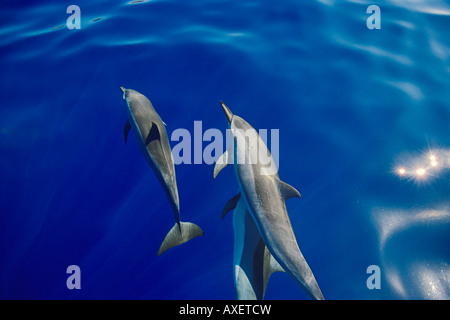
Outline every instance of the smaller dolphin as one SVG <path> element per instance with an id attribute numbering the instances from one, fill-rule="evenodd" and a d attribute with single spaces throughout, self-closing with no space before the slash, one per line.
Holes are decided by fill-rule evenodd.
<path id="1" fill-rule="evenodd" d="M 184 243 L 196 237 L 204 235 L 202 229 L 193 223 L 180 221 L 180 212 L 179 199 L 173 158 L 166 130 L 163 122 L 151 103 L 145 96 L 135 90 L 125 89 L 122 85 L 120 88 L 123 93 L 123 98 L 127 103 L 128 119 L 124 128 L 124 138 L 126 144 L 128 133 L 132 127 L 141 150 L 164 189 L 172 208 L 176 222 L 163 241 L 158 252 L 158 256 L 167 250 L 173 247 Z"/>
<path id="2" fill-rule="evenodd" d="M 256 225 L 246 207 L 245 201 L 239 193 L 227 202 L 222 214 L 222 219 L 226 215 L 228 211 L 234 209 L 233 215 L 234 245 L 233 263 L 234 268 L 235 295 L 237 300 L 263 300 L 269 278 L 273 272 L 280 271 L 284 271 L 277 261 L 271 255 L 264 243 L 260 235 Z"/>

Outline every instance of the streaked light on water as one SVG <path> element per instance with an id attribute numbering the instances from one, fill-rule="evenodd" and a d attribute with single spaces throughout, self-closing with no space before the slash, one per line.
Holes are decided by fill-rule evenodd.
<path id="1" fill-rule="evenodd" d="M 447 230 L 450 225 L 450 208 L 448 204 L 442 204 L 433 209 L 422 209 L 414 210 L 402 208 L 376 208 L 372 213 L 374 224 L 377 231 L 381 263 L 381 268 L 389 286 L 403 299 L 450 299 L 450 268 L 447 255 L 435 256 L 446 251 L 439 250 L 433 251 L 431 247 L 427 249 L 425 244 L 436 246 L 445 246 L 448 238 L 442 235 L 446 234 L 443 230 Z M 424 238 L 418 243 L 411 242 L 411 237 L 420 235 Z M 401 251 L 397 250 L 399 246 L 404 248 Z M 436 234 L 436 230 L 441 230 L 442 232 Z M 431 250 L 435 255 L 430 256 Z"/>

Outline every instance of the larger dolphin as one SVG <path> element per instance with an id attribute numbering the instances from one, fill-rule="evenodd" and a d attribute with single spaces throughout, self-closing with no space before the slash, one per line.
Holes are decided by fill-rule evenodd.
<path id="1" fill-rule="evenodd" d="M 131 89 L 127 89 L 120 87 L 123 93 L 123 98 L 127 103 L 128 120 L 125 125 L 124 132 L 124 138 L 126 144 L 128 133 L 132 127 L 141 150 L 154 172 L 163 187 L 171 205 L 176 222 L 163 241 L 158 252 L 158 256 L 168 249 L 186 242 L 198 236 L 204 235 L 202 229 L 193 223 L 180 221 L 180 212 L 179 199 L 175 171 L 173 158 L 164 124 L 160 117 L 149 100 L 143 94 Z"/>
<path id="2" fill-rule="evenodd" d="M 278 263 L 272 256 L 265 245 L 261 237 L 253 219 L 247 209 L 244 199 L 240 197 L 240 192 L 226 204 L 222 214 L 222 218 L 226 215 L 228 211 L 234 209 L 233 216 L 234 242 L 233 258 L 235 291 L 235 296 L 237 300 L 263 300 L 269 278 L 273 272 L 280 271 L 284 271 Z"/>
<path id="3" fill-rule="evenodd" d="M 299 249 L 286 208 L 285 200 L 292 197 L 300 197 L 300 193 L 293 187 L 281 181 L 277 171 L 273 169 L 274 161 L 265 144 L 253 127 L 240 117 L 233 114 L 227 106 L 221 101 L 222 107 L 228 120 L 233 141 L 231 155 L 229 149 L 219 158 L 214 170 L 214 176 L 232 159 L 241 196 L 245 201 L 246 207 L 253 218 L 263 240 L 270 252 L 280 265 L 304 290 L 311 299 L 324 299 L 319 287 L 311 270 Z M 264 162 L 272 165 L 270 169 L 263 163 L 263 157 L 269 160 Z"/>

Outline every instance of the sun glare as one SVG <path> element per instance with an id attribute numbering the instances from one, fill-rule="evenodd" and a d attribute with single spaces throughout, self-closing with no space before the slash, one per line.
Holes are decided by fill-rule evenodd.
<path id="1" fill-rule="evenodd" d="M 438 177 L 441 172 L 450 169 L 450 162 L 448 158 L 450 155 L 450 149 L 435 149 L 427 153 L 423 153 L 419 156 L 403 156 L 395 170 L 395 174 L 399 177 L 422 182 Z"/>
<path id="2" fill-rule="evenodd" d="M 402 167 L 397 170 L 398 175 L 403 176 L 407 175 L 406 174 L 406 172 L 405 168 Z"/>
<path id="3" fill-rule="evenodd" d="M 423 168 L 418 168 L 416 171 L 416 175 L 419 177 L 421 177 L 425 175 L 426 174 L 426 170 Z"/>

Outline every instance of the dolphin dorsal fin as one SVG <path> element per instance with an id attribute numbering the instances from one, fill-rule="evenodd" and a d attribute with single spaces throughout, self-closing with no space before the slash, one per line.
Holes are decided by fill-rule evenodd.
<path id="1" fill-rule="evenodd" d="M 124 140 L 126 144 L 127 140 L 127 137 L 129 132 L 131 128 L 131 126 L 129 120 L 127 120 L 124 127 Z"/>
<path id="2" fill-rule="evenodd" d="M 231 163 L 231 147 L 229 147 L 216 161 L 213 174 L 213 175 L 215 179 L 218 174 L 218 173 L 230 163 Z"/>
<path id="3" fill-rule="evenodd" d="M 228 201 L 223 210 L 222 215 L 222 219 L 224 218 L 227 213 L 235 208 L 240 198 L 240 193 L 239 193 L 236 195 Z"/>
<path id="4" fill-rule="evenodd" d="M 264 297 L 268 281 L 273 272 L 286 272 L 283 268 L 272 255 L 266 246 L 264 246 L 264 250 L 263 271 L 263 297 Z"/>
<path id="5" fill-rule="evenodd" d="M 294 197 L 301 198 L 300 192 L 295 189 L 295 188 L 288 184 L 280 180 L 279 179 L 278 184 L 281 197 L 285 200 Z"/>
<path id="6" fill-rule="evenodd" d="M 160 138 L 160 134 L 158 126 L 153 122 L 148 134 L 148 135 L 145 141 L 145 145 L 147 145 L 153 141 L 155 140 L 159 140 Z"/>
<path id="7" fill-rule="evenodd" d="M 277 272 L 286 272 L 283 268 L 272 255 L 266 246 L 265 245 L 264 258 L 264 264 L 265 272 L 267 272 L 269 278 L 272 273 Z"/>

